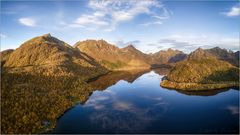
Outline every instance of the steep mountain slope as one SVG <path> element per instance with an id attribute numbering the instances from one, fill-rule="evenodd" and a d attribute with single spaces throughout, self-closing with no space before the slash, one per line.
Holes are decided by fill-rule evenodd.
<path id="1" fill-rule="evenodd" d="M 57 38 L 53 37 L 49 34 L 47 34 L 42 36 L 36 37 L 24 43 L 18 48 L 10 54 L 8 59 L 3 66 L 10 71 L 13 72 L 17 71 L 35 72 L 46 74 L 65 75 L 72 75 L 76 74 L 86 75 L 90 75 L 95 72 L 101 71 L 105 70 L 91 58 L 81 53 L 76 49 L 72 47 L 66 43 L 57 39 Z"/>
<path id="2" fill-rule="evenodd" d="M 126 70 L 144 68 L 149 68 L 150 66 L 145 60 L 144 56 L 146 56 L 144 54 L 137 50 L 132 46 L 125 48 L 121 49 L 115 46 L 110 44 L 103 40 L 88 40 L 84 41 L 78 42 L 74 46 L 80 50 L 80 52 L 84 53 L 89 56 L 93 58 L 97 61 L 102 65 L 107 68 L 111 70 Z"/>
<path id="3" fill-rule="evenodd" d="M 240 67 L 240 62 L 239 64 L 240 60 L 239 62 L 240 55 L 240 51 L 238 51 L 234 53 L 235 58 L 236 58 L 238 66 L 237 64 L 237 66 Z"/>
<path id="4" fill-rule="evenodd" d="M 188 90 L 205 90 L 223 88 L 236 86 L 237 87 L 239 83 L 238 81 L 239 77 L 239 68 L 237 68 L 233 66 L 229 63 L 224 61 L 219 60 L 213 55 L 204 50 L 199 48 L 190 54 L 189 55 L 187 59 L 183 61 L 176 64 L 175 66 L 161 83 L 161 86 L 170 88 Z"/>
<path id="5" fill-rule="evenodd" d="M 155 64 L 164 64 L 171 63 L 175 63 L 177 62 L 185 59 L 187 55 L 183 53 L 184 52 L 178 50 L 174 50 L 170 48 L 169 49 L 165 51 L 163 50 L 162 50 L 151 55 L 155 60 Z"/>

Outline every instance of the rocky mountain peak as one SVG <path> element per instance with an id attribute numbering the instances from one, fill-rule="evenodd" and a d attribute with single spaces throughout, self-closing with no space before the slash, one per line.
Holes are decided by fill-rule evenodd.
<path id="1" fill-rule="evenodd" d="M 49 33 L 42 35 L 42 37 L 50 38 L 51 36 L 51 34 Z"/>
<path id="2" fill-rule="evenodd" d="M 136 49 L 132 44 L 131 44 L 125 47 L 125 49 L 137 50 Z"/>

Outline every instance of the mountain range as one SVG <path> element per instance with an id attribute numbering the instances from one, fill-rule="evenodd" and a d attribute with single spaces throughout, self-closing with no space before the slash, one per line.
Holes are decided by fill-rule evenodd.
<path id="1" fill-rule="evenodd" d="M 136 49 L 133 45 L 129 45 L 123 48 L 118 48 L 118 47 L 103 40 L 93 40 L 79 41 L 73 46 L 70 45 L 54 37 L 53 38 L 50 34 L 47 34 L 31 39 L 25 42 L 19 47 L 15 50 L 6 50 L 1 52 L 1 66 L 6 70 L 10 72 L 27 72 L 40 73 L 54 75 L 74 75 L 78 74 L 91 76 L 91 74 L 101 74 L 105 72 L 119 70 L 147 69 L 157 67 L 156 65 L 174 65 L 178 62 L 187 59 L 187 57 L 195 57 L 202 58 L 207 57 L 203 54 L 198 54 L 195 56 L 193 55 L 189 56 L 181 51 L 177 50 L 169 49 L 165 51 L 161 50 L 153 54 L 146 54 Z M 239 58 L 238 56 L 239 52 L 233 52 L 217 47 L 210 49 L 201 49 L 200 53 L 205 52 L 214 57 L 220 60 L 226 61 L 235 66 L 239 66 Z"/>
<path id="2" fill-rule="evenodd" d="M 138 50 L 132 45 L 122 48 L 120 48 L 103 40 L 91 40 L 81 41 L 72 46 L 54 37 L 49 34 L 45 34 L 31 39 L 25 42 L 16 49 L 8 49 L 0 53 L 1 61 L 1 124 L 2 133 L 44 133 L 52 129 L 56 126 L 56 120 L 68 109 L 76 104 L 85 102 L 91 93 L 97 89 L 100 90 L 105 88 L 121 79 L 131 82 L 144 72 L 152 68 L 161 75 L 166 75 L 160 85 L 167 88 L 187 90 L 206 90 L 230 87 L 239 85 L 239 51 L 234 53 L 218 47 L 210 49 L 198 49 L 192 52 L 188 55 L 178 50 L 169 49 L 165 51 L 161 50 L 153 54 L 146 54 Z M 99 77 L 104 81 L 92 81 Z M 127 71 L 117 71 L 120 70 L 131 70 L 132 74 Z M 166 67 L 161 69 L 157 67 Z M 108 74 L 107 77 L 102 75 Z M 170 68 L 170 71 L 165 68 Z"/>

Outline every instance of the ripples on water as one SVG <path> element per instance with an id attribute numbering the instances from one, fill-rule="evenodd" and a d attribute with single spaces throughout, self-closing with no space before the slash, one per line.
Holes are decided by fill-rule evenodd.
<path id="1" fill-rule="evenodd" d="M 96 90 L 83 105 L 80 104 L 71 109 L 67 112 L 59 119 L 56 127 L 53 132 L 56 133 L 238 133 L 239 119 L 239 91 L 231 89 L 227 90 L 205 92 L 203 93 L 169 90 L 161 87 L 160 82 L 166 71 L 161 70 L 159 71 L 151 71 L 146 73 L 142 72 L 130 73 L 123 72 L 109 73 L 111 74 L 99 78 L 90 83 Z"/>

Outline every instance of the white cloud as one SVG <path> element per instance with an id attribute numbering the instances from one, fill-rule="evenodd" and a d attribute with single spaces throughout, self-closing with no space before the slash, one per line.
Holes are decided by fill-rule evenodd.
<path id="1" fill-rule="evenodd" d="M 83 15 L 76 20 L 75 23 L 76 24 L 80 25 L 93 24 L 100 26 L 104 26 L 108 25 L 108 22 L 103 21 L 98 18 L 98 14 L 96 15 L 97 14 L 93 15 L 84 15 L 86 14 Z"/>
<path id="2" fill-rule="evenodd" d="M 36 25 L 36 21 L 34 19 L 30 18 L 26 18 L 28 17 L 24 18 L 20 18 L 19 21 L 20 24 L 31 27 L 35 27 Z"/>
<path id="3" fill-rule="evenodd" d="M 239 50 L 239 38 L 235 37 L 227 37 L 215 35 L 196 34 L 187 35 L 185 34 L 176 34 L 168 36 L 167 36 L 160 39 L 158 42 L 154 43 L 149 43 L 148 46 L 158 48 L 154 50 L 173 48 L 173 49 L 177 49 L 185 52 L 188 53 L 198 48 L 199 47 L 204 48 L 204 49 L 216 47 L 216 46 L 227 49 L 231 49 L 231 50 L 235 51 Z"/>
<path id="4" fill-rule="evenodd" d="M 140 25 L 144 26 L 157 25 L 162 24 L 162 21 L 154 21 L 156 22 L 151 22 L 140 24 Z"/>
<path id="5" fill-rule="evenodd" d="M 240 16 L 240 4 L 237 4 L 239 5 L 232 7 L 228 12 L 222 13 L 225 15 L 229 17 Z"/>
<path id="6" fill-rule="evenodd" d="M 131 45 L 135 46 L 135 47 L 139 45 L 141 41 L 139 40 L 134 40 L 126 42 L 123 40 L 117 40 L 119 41 L 115 41 L 115 44 L 119 47 L 125 47 L 129 45 Z"/>
<path id="7" fill-rule="evenodd" d="M 135 0 L 113 0 L 115 1 L 105 0 L 96 1 L 92 0 L 94 1 L 89 1 L 88 6 L 89 8 L 93 10 L 93 12 L 86 14 L 81 15 L 80 17 L 76 19 L 72 25 L 79 26 L 90 26 L 90 25 L 97 28 L 102 28 L 106 31 L 113 31 L 119 23 L 126 22 L 133 20 L 137 15 L 144 14 L 150 16 L 148 17 L 153 17 L 154 22 L 144 22 L 149 24 L 147 25 L 154 24 L 161 24 L 163 19 L 167 19 L 169 18 L 169 14 L 168 12 L 161 3 L 156 0 L 141 0 L 143 1 Z M 154 8 L 157 8 L 157 10 L 153 11 Z M 156 11 L 160 11 L 160 13 L 156 13 Z"/>
<path id="8" fill-rule="evenodd" d="M 7 38 L 7 35 L 1 33 L 0 36 L 2 38 Z"/>

